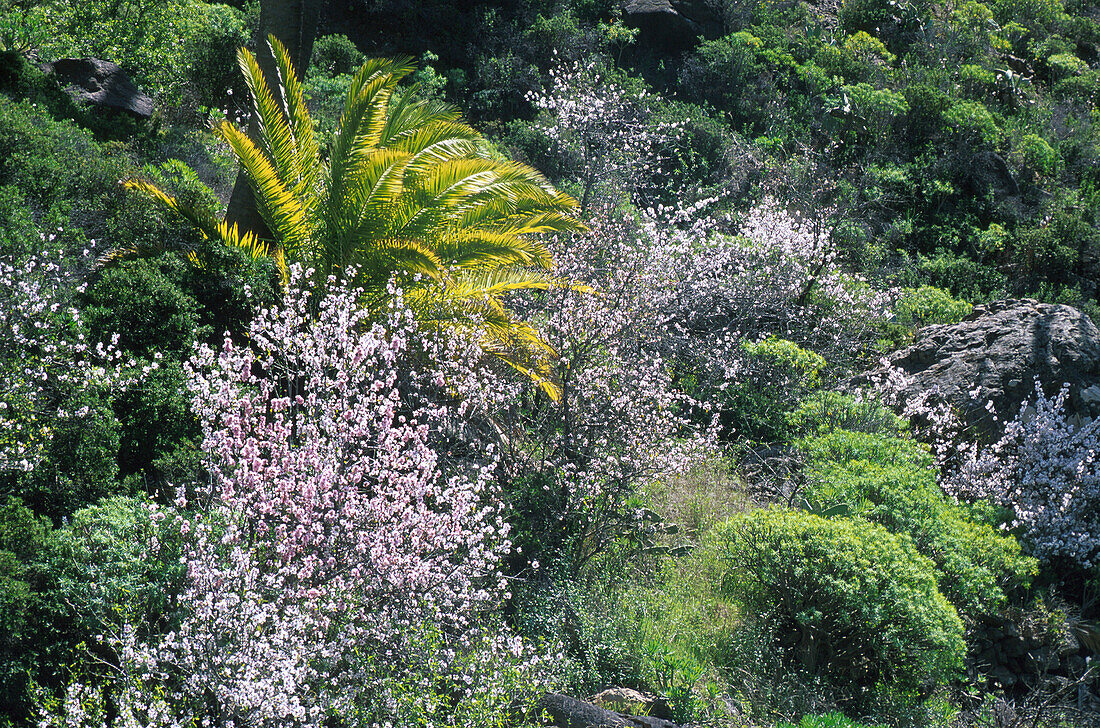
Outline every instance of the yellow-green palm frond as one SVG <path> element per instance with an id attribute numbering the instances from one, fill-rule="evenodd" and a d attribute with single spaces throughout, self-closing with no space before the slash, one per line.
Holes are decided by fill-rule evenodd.
<path id="1" fill-rule="evenodd" d="M 291 260 L 302 260 L 308 251 L 312 237 L 312 222 L 305 209 L 301 198 L 281 180 L 269 159 L 245 134 L 227 122 L 223 122 L 216 130 L 229 143 L 256 192 L 257 208 L 287 258 Z"/>
<path id="2" fill-rule="evenodd" d="M 330 157 L 334 178 L 341 176 L 343 168 L 356 151 L 378 147 L 385 124 L 390 99 L 399 82 L 415 70 L 415 65 L 409 56 L 392 59 L 372 59 L 365 63 L 355 75 L 349 87 L 346 101 L 333 142 Z"/>
<path id="3" fill-rule="evenodd" d="M 450 281 L 444 286 L 438 284 L 419 288 L 406 293 L 406 302 L 416 313 L 422 325 L 428 330 L 457 330 L 474 337 L 485 354 L 515 370 L 531 380 L 553 400 L 559 400 L 561 392 L 554 380 L 553 362 L 558 355 L 534 327 L 518 318 L 515 313 L 503 306 L 494 295 L 475 295 L 471 288 L 469 297 L 456 297 L 455 281 Z M 493 286 L 485 286 L 485 290 L 491 290 Z"/>
<path id="4" fill-rule="evenodd" d="M 387 224 L 386 210 L 394 200 L 400 200 L 405 193 L 405 170 L 409 158 L 408 154 L 397 150 L 377 149 L 369 153 L 359 155 L 348 171 L 347 178 L 337 191 L 335 184 L 330 192 L 329 215 L 335 230 L 365 236 L 368 229 L 380 230 L 379 237 L 383 237 Z M 338 193 L 343 195 L 339 198 L 334 197 Z"/>
<path id="5" fill-rule="evenodd" d="M 255 56 L 244 47 L 238 50 L 238 64 L 244 76 L 253 100 L 254 119 L 259 129 L 259 140 L 263 147 L 262 152 L 284 186 L 297 189 L 303 177 L 303 160 L 299 157 L 297 144 L 291 128 L 287 110 L 273 95 Z M 250 139 L 252 145 L 260 152 L 260 146 Z M 229 122 L 223 122 L 220 128 L 227 126 Z"/>
<path id="6" fill-rule="evenodd" d="M 420 275 L 427 280 L 437 281 L 446 274 L 444 264 L 431 248 L 414 239 L 388 238 L 370 241 L 358 249 L 361 254 L 349 260 L 322 259 L 318 272 L 325 271 L 324 275 L 334 274 L 339 275 L 350 265 L 357 264 L 357 274 L 351 284 L 372 291 L 384 287 L 395 273 L 401 273 L 404 277 Z"/>
<path id="7" fill-rule="evenodd" d="M 557 288 L 590 291 L 587 287 L 559 277 L 544 270 L 537 270 L 521 267 L 509 267 L 478 270 L 464 270 L 451 276 L 446 285 L 446 296 L 455 300 L 472 300 L 482 298 L 490 298 L 494 299 L 512 292 L 526 290 L 545 290 Z"/>
<path id="8" fill-rule="evenodd" d="M 396 92 L 389 104 L 386 122 L 382 129 L 378 144 L 384 146 L 402 146 L 405 138 L 427 127 L 439 125 L 456 127 L 455 135 L 475 139 L 482 139 L 481 135 L 462 120 L 461 114 L 451 105 L 439 100 L 417 98 L 414 88 Z"/>
<path id="9" fill-rule="evenodd" d="M 456 267 L 475 269 L 493 269 L 511 266 L 530 266 L 548 269 L 552 264 L 552 257 L 548 249 L 538 239 L 519 236 L 509 233 L 499 233 L 488 230 L 461 230 L 446 239 L 437 243 L 436 247 L 440 257 Z"/>
<path id="10" fill-rule="evenodd" d="M 312 120 L 305 102 L 301 84 L 291 61 L 288 50 L 274 35 L 268 35 L 268 42 L 276 62 L 282 80 L 285 109 L 295 143 L 301 174 L 300 182 L 303 192 L 308 192 L 315 183 L 320 166 L 320 157 Z"/>
<path id="11" fill-rule="evenodd" d="M 274 258 L 285 283 L 287 279 L 287 269 L 281 250 L 272 250 L 270 245 L 251 232 L 240 232 L 236 224 L 230 225 L 223 220 L 216 220 L 210 211 L 196 208 L 177 199 L 151 183 L 141 180 L 128 180 L 123 183 L 125 189 L 137 191 L 150 197 L 194 226 L 206 239 L 219 242 L 230 247 L 239 248 L 255 261 Z M 136 249 L 123 249 L 117 252 L 113 251 L 104 257 L 105 264 L 141 253 Z M 200 254 L 195 251 L 189 251 L 187 256 L 192 263 L 200 267 L 205 265 Z"/>

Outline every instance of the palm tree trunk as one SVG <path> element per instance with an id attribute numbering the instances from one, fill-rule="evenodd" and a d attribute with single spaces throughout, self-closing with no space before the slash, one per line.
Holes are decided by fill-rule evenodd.
<path id="1" fill-rule="evenodd" d="M 278 38 L 288 50 L 294 67 L 300 78 L 304 77 L 308 65 L 317 28 L 320 0 L 261 0 L 261 8 L 259 29 L 260 37 L 256 50 L 256 57 L 266 79 L 278 79 L 275 61 L 266 41 L 269 34 Z M 226 213 L 226 221 L 231 224 L 236 223 L 241 231 L 250 231 L 265 239 L 270 239 L 270 232 L 259 214 L 251 187 L 244 173 L 239 170 Z M 249 126 L 249 134 L 253 139 L 257 138 L 256 120 L 252 119 Z M 273 94 L 278 94 L 278 88 L 271 88 Z"/>

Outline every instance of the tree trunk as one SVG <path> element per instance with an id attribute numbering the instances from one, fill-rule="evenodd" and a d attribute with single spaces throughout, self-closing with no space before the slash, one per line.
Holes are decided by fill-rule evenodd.
<path id="1" fill-rule="evenodd" d="M 320 0 L 261 0 L 259 35 L 256 51 L 257 61 L 274 94 L 278 100 L 279 90 L 278 85 L 272 81 L 278 77 L 275 61 L 266 41 L 268 34 L 273 35 L 281 41 L 287 49 L 299 79 L 303 78 L 308 65 L 317 28 Z M 226 213 L 227 223 L 237 224 L 241 232 L 250 231 L 265 239 L 270 239 L 270 232 L 259 214 L 251 186 L 244 172 L 239 170 Z M 255 139 L 258 133 L 256 122 L 253 118 L 249 125 L 249 135 Z"/>

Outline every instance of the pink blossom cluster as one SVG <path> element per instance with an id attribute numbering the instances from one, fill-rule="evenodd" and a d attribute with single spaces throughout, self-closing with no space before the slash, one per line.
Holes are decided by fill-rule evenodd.
<path id="1" fill-rule="evenodd" d="M 1039 381 L 1035 382 L 1034 401 L 1025 400 L 1012 420 L 1005 422 L 1002 436 L 994 443 L 985 445 L 969 431 L 959 416 L 934 387 L 902 402 L 897 394 L 908 388 L 908 376 L 885 360 L 874 385 L 887 403 L 901 408 L 903 415 L 921 423 L 921 436 L 931 442 L 942 489 L 954 497 L 969 502 L 984 500 L 1006 508 L 1012 515 L 1006 527 L 1016 531 L 1028 544 L 1032 554 L 1044 562 L 1070 562 L 1087 569 L 1100 563 L 1100 420 L 1084 421 L 1066 412 L 1065 404 L 1070 388 L 1066 383 L 1054 397 L 1047 398 Z M 984 404 L 995 422 L 1000 421 L 991 400 Z M 968 393 L 972 401 L 981 402 L 980 387 Z"/>
<path id="2" fill-rule="evenodd" d="M 1044 562 L 1067 561 L 1088 569 L 1100 563 L 1100 419 L 1083 422 L 1067 413 L 1064 407 L 1069 389 L 1067 384 L 1052 398 L 1046 397 L 1040 383 L 1036 381 L 1034 401 L 1025 401 L 1016 416 L 1005 424 L 1004 434 L 997 442 L 985 447 L 975 445 L 960 448 L 954 467 L 946 471 L 943 481 L 945 491 L 966 500 L 986 499 L 1009 509 L 1013 515 L 1009 526 L 1017 530 L 1031 546 L 1033 554 Z"/>
<path id="3" fill-rule="evenodd" d="M 528 100 L 546 115 L 541 127 L 559 157 L 575 170 L 575 181 L 582 186 L 581 211 L 587 212 L 598 184 L 611 190 L 632 192 L 655 169 L 674 142 L 680 124 L 656 122 L 649 111 L 650 97 L 643 91 L 633 91 L 602 78 L 594 62 L 583 64 L 577 62 L 551 68 L 547 87 L 543 91 L 529 93 Z"/>
<path id="4" fill-rule="evenodd" d="M 430 444 L 433 427 L 446 419 L 445 406 L 409 408 L 410 391 L 424 383 L 446 387 L 445 377 L 462 369 L 438 370 L 423 356 L 414 317 L 398 305 L 384 326 L 355 305 L 361 292 L 333 288 L 313 301 L 296 269 L 283 306 L 259 311 L 243 343 L 227 338 L 219 351 L 200 345 L 187 365 L 193 408 L 202 425 L 209 480 L 177 502 L 177 527 L 183 535 L 188 582 L 179 599 L 181 618 L 175 629 L 145 644 L 131 631 L 113 639 L 122 666 L 116 702 L 129 721 L 157 725 L 319 726 L 334 715 L 354 725 L 387 719 L 433 725 L 459 705 L 477 704 L 485 716 L 505 709 L 531 680 L 535 662 L 523 644 L 486 616 L 505 594 L 497 556 L 508 548 L 508 530 L 492 492 L 494 460 L 470 460 L 446 467 Z"/>
<path id="5" fill-rule="evenodd" d="M 85 417 L 87 410 L 65 411 L 56 407 L 60 392 L 94 389 L 115 390 L 123 388 L 158 366 L 156 362 L 141 364 L 124 357 L 116 347 L 117 337 L 112 342 L 90 342 L 81 316 L 74 304 L 74 294 L 80 291 L 71 272 L 74 262 L 59 248 L 55 249 L 57 234 L 42 234 L 42 252 L 20 260 L 0 259 L 0 377 L 0 471 L 13 470 L 30 471 L 37 465 L 59 420 Z M 75 262 L 77 266 L 87 266 L 92 252 L 85 250 L 85 260 Z"/>
<path id="6" fill-rule="evenodd" d="M 823 245 L 773 202 L 765 202 L 746 217 L 743 237 L 714 232 L 725 225 L 707 214 L 708 200 L 684 209 L 653 209 L 636 216 L 602 205 L 593 210 L 589 234 L 560 237 L 553 243 L 558 276 L 587 283 L 596 293 L 574 287 L 552 290 L 530 304 L 529 316 L 544 316 L 546 337 L 559 353 L 558 376 L 563 395 L 559 407 L 516 408 L 510 429 L 521 457 L 508 458 L 510 466 L 555 475 L 545 487 L 561 521 L 578 529 L 589 553 L 631 525 L 630 498 L 646 478 L 683 469 L 702 453 L 717 448 L 712 397 L 750 375 L 741 342 L 773 334 L 822 349 L 842 360 L 869 343 L 874 321 L 885 317 L 887 299 L 839 271 Z"/>

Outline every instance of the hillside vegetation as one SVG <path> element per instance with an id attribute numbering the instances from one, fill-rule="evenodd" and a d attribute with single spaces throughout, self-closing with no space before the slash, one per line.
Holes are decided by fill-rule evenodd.
<path id="1" fill-rule="evenodd" d="M 635 690 L 615 708 L 689 725 L 758 728 L 1093 726 L 1100 709 L 1100 420 L 1066 419 L 1064 393 L 1037 391 L 1026 408 L 1000 414 L 1004 437 L 962 428 L 957 413 L 897 402 L 897 373 L 869 372 L 928 325 L 959 323 L 980 303 L 1017 296 L 1073 305 L 1100 321 L 1100 6 L 1059 0 L 674 3 L 657 24 L 615 1 L 529 0 L 525 3 L 327 0 L 308 67 L 260 32 L 261 4 L 173 0 L 0 0 L 0 726 L 215 726 L 219 728 L 547 725 L 547 692 L 587 699 L 611 687 Z M 114 60 L 156 104 L 152 119 L 78 104 L 39 63 L 83 55 Z M 255 197 L 259 227 L 226 213 L 239 168 Z"/>

